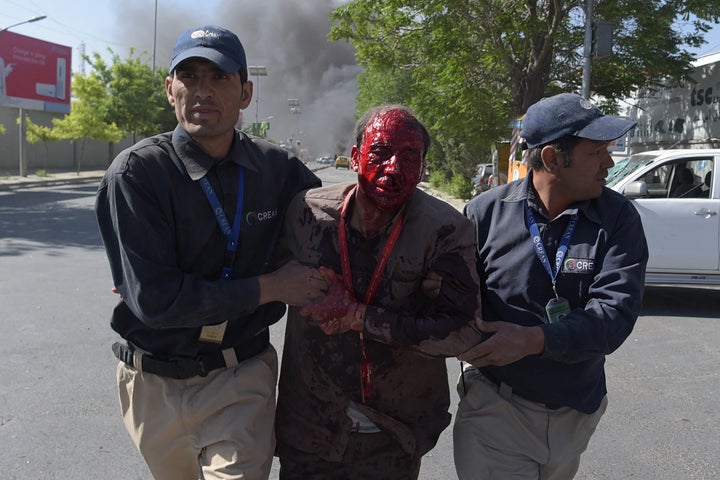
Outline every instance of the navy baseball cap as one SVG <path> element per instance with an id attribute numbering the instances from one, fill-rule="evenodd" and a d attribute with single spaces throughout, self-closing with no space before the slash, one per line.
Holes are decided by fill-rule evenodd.
<path id="1" fill-rule="evenodd" d="M 246 57 L 244 49 L 238 37 L 232 32 L 224 28 L 213 25 L 207 25 L 183 32 L 177 39 L 173 52 L 170 68 L 171 73 L 182 61 L 192 58 L 203 58 L 213 62 L 226 73 L 233 73 L 243 68 L 247 69 Z"/>
<path id="2" fill-rule="evenodd" d="M 569 135 L 592 140 L 605 141 L 612 141 L 622 136 L 635 126 L 638 122 L 614 116 L 604 115 L 593 103 L 577 94 L 563 93 L 550 97 L 544 98 L 529 107 L 523 120 L 520 135 L 525 141 L 528 149 L 547 144 L 564 136 Z"/>

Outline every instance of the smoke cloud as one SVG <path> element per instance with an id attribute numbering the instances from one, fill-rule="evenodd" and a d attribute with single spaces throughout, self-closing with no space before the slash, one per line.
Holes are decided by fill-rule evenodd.
<path id="1" fill-rule="evenodd" d="M 309 158 L 324 154 L 347 153 L 353 142 L 352 131 L 355 121 L 355 101 L 357 93 L 357 75 L 361 70 L 355 60 L 353 47 L 344 41 L 331 42 L 326 38 L 330 28 L 328 16 L 332 9 L 345 2 L 337 0 L 220 0 L 214 9 L 205 4 L 203 10 L 198 11 L 200 2 L 172 2 L 172 9 L 166 8 L 169 1 L 159 0 L 155 65 L 168 66 L 174 42 L 178 34 L 187 29 L 206 24 L 217 24 L 230 29 L 237 34 L 245 48 L 249 65 L 266 66 L 267 76 L 249 77 L 255 84 L 253 102 L 243 113 L 244 122 L 270 121 L 268 136 L 282 142 L 292 139 L 300 142 L 300 148 L 306 150 Z M 134 44 L 140 51 L 153 44 L 154 14 L 147 2 L 118 3 L 118 15 L 138 21 L 119 25 L 123 30 L 116 33 Z M 292 114 L 287 99 L 298 99 L 300 104 L 300 114 Z"/>

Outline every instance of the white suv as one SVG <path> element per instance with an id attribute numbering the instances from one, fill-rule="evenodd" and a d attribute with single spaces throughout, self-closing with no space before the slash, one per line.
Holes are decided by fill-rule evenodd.
<path id="1" fill-rule="evenodd" d="M 641 217 L 650 253 L 646 274 L 646 284 L 683 284 L 720 285 L 720 149 L 679 149 L 675 150 L 652 151 L 636 154 L 619 161 L 610 171 L 607 178 L 607 186 L 631 198 Z"/>

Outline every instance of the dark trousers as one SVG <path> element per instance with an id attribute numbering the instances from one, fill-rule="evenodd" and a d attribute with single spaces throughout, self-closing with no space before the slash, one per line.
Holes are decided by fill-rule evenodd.
<path id="1" fill-rule="evenodd" d="M 340 462 L 333 462 L 327 461 L 315 455 L 306 453 L 292 448 L 284 447 L 283 454 L 280 458 L 280 480 L 417 480 L 419 473 L 421 459 L 413 457 L 405 452 L 392 437 L 384 433 L 354 433 L 350 435 L 348 444 L 344 455 Z"/>

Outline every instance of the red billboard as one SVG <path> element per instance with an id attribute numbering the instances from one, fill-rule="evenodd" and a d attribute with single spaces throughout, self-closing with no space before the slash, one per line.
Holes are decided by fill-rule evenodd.
<path id="1" fill-rule="evenodd" d="M 71 48 L 3 30 L 0 34 L 0 106 L 4 106 L 63 113 L 70 113 Z"/>

